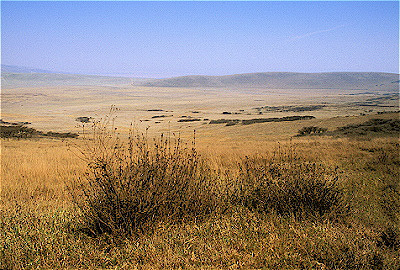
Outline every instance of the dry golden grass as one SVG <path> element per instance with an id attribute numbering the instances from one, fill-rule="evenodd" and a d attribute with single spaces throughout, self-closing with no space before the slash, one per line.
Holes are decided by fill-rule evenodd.
<path id="1" fill-rule="evenodd" d="M 238 164 L 245 155 L 261 154 L 271 158 L 279 151 L 286 154 L 288 149 L 294 149 L 304 161 L 315 161 L 329 168 L 336 168 L 339 178 L 339 186 L 344 189 L 344 198 L 351 206 L 349 216 L 339 221 L 334 222 L 324 219 L 299 219 L 274 213 L 254 212 L 243 206 L 237 205 L 226 211 L 198 221 L 191 219 L 179 224 L 165 220 L 155 221 L 153 230 L 145 231 L 133 237 L 119 238 L 103 235 L 93 238 L 81 231 L 80 210 L 74 206 L 67 190 L 67 184 L 81 177 L 87 170 L 87 163 L 81 159 L 74 145 L 82 145 L 82 139 L 64 141 L 47 139 L 33 140 L 1 140 L 1 166 L 0 269 L 61 269 L 80 268 L 157 269 L 185 268 L 196 269 L 398 269 L 400 265 L 399 236 L 399 142 L 397 137 L 387 137 L 359 140 L 355 139 L 322 137 L 282 139 L 279 144 L 273 140 L 255 139 L 254 133 L 242 131 L 248 127 L 239 127 L 237 140 L 221 131 L 211 139 L 210 134 L 198 132 L 197 147 L 199 152 L 215 170 L 220 170 L 222 183 L 238 170 Z M 254 129 L 262 129 L 262 123 Z"/>
<path id="2" fill-rule="evenodd" d="M 376 114 L 377 111 L 389 111 L 398 109 L 398 100 L 385 100 L 375 107 L 353 105 L 377 97 L 386 97 L 382 94 L 372 95 L 354 91 L 306 89 L 293 91 L 284 89 L 229 91 L 225 89 L 202 89 L 89 86 L 61 86 L 34 88 L 2 89 L 2 120 L 32 122 L 32 127 L 45 131 L 83 132 L 75 118 L 85 116 L 99 119 L 107 115 L 111 104 L 119 107 L 116 124 L 121 137 L 126 140 L 131 121 L 141 130 L 148 128 L 148 137 L 159 137 L 162 132 L 167 137 L 180 136 L 184 142 L 190 142 L 196 129 L 196 150 L 215 177 L 213 186 L 224 192 L 224 211 L 216 211 L 200 219 L 184 218 L 180 220 L 164 218 L 152 220 L 152 227 L 133 236 L 117 237 L 111 233 L 92 237 L 82 230 L 85 211 L 75 206 L 68 190 L 77 180 L 88 179 L 88 160 L 82 160 L 80 151 L 86 142 L 82 138 L 65 140 L 44 138 L 23 140 L 1 139 L 0 242 L 0 269 L 268 269 L 400 269 L 400 242 L 399 137 L 375 137 L 351 138 L 318 136 L 292 138 L 304 126 L 316 126 L 332 130 L 350 124 L 358 124 L 373 118 L 398 118 L 398 114 Z M 229 200 L 240 177 L 240 167 L 245 156 L 262 157 L 270 162 L 280 153 L 284 155 L 292 151 L 301 158 L 301 162 L 309 164 L 317 163 L 327 174 L 317 170 L 307 175 L 301 169 L 289 171 L 288 164 L 278 163 L 279 173 L 299 180 L 298 175 L 316 178 L 338 176 L 336 187 L 343 191 L 343 199 L 351 208 L 347 216 L 335 219 L 324 217 L 297 217 L 277 211 L 256 211 L 241 201 L 233 203 Z M 203 119 L 245 119 L 292 116 L 290 115 L 313 115 L 315 119 L 298 121 L 227 126 L 223 125 L 211 125 L 206 121 L 182 123 L 177 121 L 185 116 Z M 307 112 L 264 112 L 261 116 L 255 107 L 283 105 L 326 105 L 319 110 Z M 271 178 L 268 165 L 260 168 L 261 175 Z M 185 187 L 182 183 L 177 190 L 184 194 Z M 168 115 L 163 118 L 151 118 L 156 115 Z M 290 186 L 284 186 L 280 191 L 290 190 Z M 160 184 L 158 189 L 147 190 L 162 192 Z M 147 111 L 160 108 L 164 111 Z M 290 196 L 282 197 L 283 203 Z M 233 114 L 222 114 L 225 110 Z M 86 132 L 91 124 L 85 126 Z"/>
<path id="3" fill-rule="evenodd" d="M 118 237 L 112 234 L 91 237 L 81 227 L 85 212 L 74 204 L 68 188 L 79 179 L 87 179 L 88 160 L 81 160 L 80 150 L 86 143 L 81 137 L 75 140 L 45 139 L 31 139 L 25 140 L 1 139 L 0 262 L 0 269 L 102 269 L 106 268 L 129 269 L 169 269 L 173 268 L 210 269 L 400 269 L 400 248 L 399 137 L 366 137 L 361 138 L 307 137 L 292 138 L 303 126 L 317 126 L 331 130 L 350 124 L 358 124 L 373 118 L 396 118 L 398 114 L 375 114 L 379 110 L 394 110 L 388 107 L 374 107 L 372 112 L 366 111 L 366 107 L 348 105 L 357 102 L 365 102 L 371 95 L 348 95 L 344 92 L 330 93 L 318 90 L 295 93 L 280 89 L 258 92 L 169 88 L 150 89 L 145 87 L 70 87 L 2 89 L 2 119 L 8 121 L 30 121 L 33 127 L 44 131 L 81 132 L 83 128 L 75 121 L 76 117 L 89 116 L 99 119 L 108 113 L 111 103 L 119 107 L 117 126 L 122 138 L 126 139 L 130 123 L 134 122 L 142 130 L 149 126 L 148 137 L 178 136 L 189 143 L 196 128 L 196 150 L 215 177 L 212 184 L 224 192 L 224 211 L 216 211 L 202 219 L 184 218 L 178 222 L 164 218 L 152 220 L 151 230 L 143 230 L 134 236 Z M 240 167 L 245 156 L 262 157 L 271 162 L 278 153 L 284 154 L 295 151 L 304 163 L 315 163 L 338 176 L 337 187 L 343 191 L 343 199 L 350 207 L 349 215 L 339 219 L 300 217 L 279 214 L 279 211 L 256 211 L 247 207 L 246 203 L 232 203 L 229 199 L 240 175 Z M 268 117 L 284 117 L 290 115 L 314 115 L 315 119 L 301 121 L 228 126 L 222 125 L 211 125 L 206 121 L 183 123 L 176 122 L 184 116 L 205 119 L 248 119 Z M 270 112 L 258 115 L 255 107 L 270 105 L 304 105 L 309 104 L 326 104 L 321 110 L 300 113 Z M 284 176 L 295 178 L 306 172 L 285 170 L 287 165 L 277 164 Z M 385 102 L 384 106 L 398 106 L 398 100 Z M 305 177 L 319 178 L 319 170 Z M 186 187 L 181 183 L 179 191 L 184 193 Z M 164 118 L 151 118 L 156 115 L 169 115 Z M 267 164 L 262 173 L 274 167 Z M 222 111 L 230 111 L 232 115 L 222 115 Z M 161 193 L 161 184 L 158 189 L 148 189 Z M 160 108 L 165 111 L 147 111 Z"/>
<path id="4" fill-rule="evenodd" d="M 7 140 L 3 139 L 1 142 L 1 155 L 2 199 L 7 198 L 3 203 L 16 202 L 25 206 L 37 207 L 42 204 L 52 206 L 62 206 L 68 202 L 66 191 L 66 183 L 83 174 L 86 168 L 86 164 L 73 153 L 67 143 L 60 140 L 43 139 L 17 140 L 11 139 Z"/>

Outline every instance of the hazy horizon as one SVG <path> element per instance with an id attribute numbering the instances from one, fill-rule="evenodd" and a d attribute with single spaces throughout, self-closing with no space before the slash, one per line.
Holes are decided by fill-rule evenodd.
<path id="1" fill-rule="evenodd" d="M 36 70 L 31 72 L 22 72 L 5 71 L 5 73 L 49 73 L 58 74 L 90 76 L 119 77 L 149 79 L 164 79 L 177 77 L 194 76 L 209 76 L 214 77 L 227 76 L 247 74 L 268 73 L 288 73 L 311 74 L 336 73 L 381 73 L 396 74 L 400 73 L 389 72 L 373 71 L 341 71 L 319 72 L 298 72 L 276 71 L 270 71 L 248 72 L 232 74 L 211 75 L 199 74 L 193 74 L 181 75 L 165 77 L 144 77 L 136 76 L 130 73 L 107 73 L 97 74 L 87 73 L 67 72 L 55 70 L 43 69 L 39 69 L 35 67 L 31 67 L 11 65 L 1 63 L 2 67 L 11 67 Z"/>
<path id="2" fill-rule="evenodd" d="M 246 73 L 277 72 L 317 73 L 332 72 L 372 72 L 399 73 L 399 2 L 385 2 L 9 2 L 2 2 L 2 64 L 26 67 L 64 73 L 151 78 L 166 78 L 178 76 L 195 75 L 217 76 Z"/>

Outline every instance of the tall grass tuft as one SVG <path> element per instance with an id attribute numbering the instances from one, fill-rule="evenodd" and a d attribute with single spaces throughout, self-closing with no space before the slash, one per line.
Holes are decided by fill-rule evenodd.
<path id="1" fill-rule="evenodd" d="M 344 199 L 344 193 L 338 184 L 338 174 L 336 171 L 316 162 L 308 161 L 296 155 L 296 151 L 291 147 L 288 149 L 281 151 L 269 158 L 260 156 L 256 157 L 245 157 L 240 164 L 239 184 L 238 195 L 235 200 L 254 210 L 262 212 L 274 212 L 281 215 L 287 215 L 299 218 L 307 217 L 335 219 L 347 215 L 349 211 L 349 207 Z"/>
<path id="2" fill-rule="evenodd" d="M 109 123 L 96 123 L 92 140 L 88 143 L 84 153 L 89 166 L 89 171 L 74 195 L 74 200 L 82 211 L 83 222 L 85 226 L 84 230 L 94 236 L 105 233 L 113 235 L 131 235 L 141 231 L 158 221 L 167 219 L 171 222 L 192 219 L 201 219 L 216 210 L 218 197 L 213 190 L 211 171 L 195 150 L 195 138 L 191 145 L 184 144 L 178 137 L 172 139 L 162 135 L 157 139 L 148 139 L 145 134 L 131 131 L 128 139 L 123 140 L 118 137 L 113 127 L 109 128 Z"/>

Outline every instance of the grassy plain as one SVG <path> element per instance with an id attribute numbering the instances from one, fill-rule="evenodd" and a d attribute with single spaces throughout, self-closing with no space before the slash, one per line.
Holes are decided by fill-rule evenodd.
<path id="1" fill-rule="evenodd" d="M 362 123 L 373 118 L 398 119 L 398 113 L 376 114 L 381 111 L 398 110 L 398 98 L 387 93 L 367 94 L 351 91 L 302 90 L 300 94 L 285 90 L 243 91 L 231 91 L 215 89 L 150 88 L 133 86 L 109 87 L 86 86 L 82 87 L 64 87 L 2 89 L 2 119 L 6 121 L 29 121 L 32 127 L 45 131 L 82 132 L 82 124 L 74 120 L 78 117 L 85 116 L 98 119 L 107 115 L 111 104 L 117 106 L 115 125 L 120 136 L 125 140 L 131 122 L 144 132 L 148 126 L 148 138 L 157 137 L 162 133 L 172 137 L 180 133 L 182 140 L 190 143 L 196 129 L 196 150 L 217 174 L 220 187 L 225 187 L 229 180 L 239 178 L 240 168 L 246 155 L 252 157 L 261 157 L 269 162 L 277 155 L 295 154 L 302 163 L 315 162 L 335 172 L 343 199 L 349 207 L 348 215 L 338 218 L 316 217 L 297 217 L 291 214 L 283 215 L 276 211 L 257 211 L 242 204 L 227 202 L 228 208 L 199 219 L 184 219 L 178 222 L 166 219 L 156 220 L 151 228 L 127 237 L 118 237 L 112 234 L 101 234 L 95 237 L 81 230 L 83 212 L 75 205 L 68 189 L 74 182 L 84 178 L 90 168 L 79 152 L 86 143 L 82 136 L 77 139 L 1 139 L 0 269 L 184 269 L 398 269 L 400 265 L 399 137 L 385 134 L 350 137 L 342 136 L 314 136 L 294 137 L 303 126 L 319 126 L 331 131 L 342 126 Z M 249 119 L 267 117 L 282 117 L 294 115 L 313 115 L 316 119 L 287 122 L 273 122 L 245 125 L 208 124 L 208 119 Z M 256 109 L 265 106 L 289 106 L 325 105 L 316 111 L 289 112 L 267 111 Z M 189 116 L 203 121 L 177 122 Z M 90 128 L 88 123 L 85 128 L 87 133 Z M 162 115 L 167 117 L 152 118 Z"/>

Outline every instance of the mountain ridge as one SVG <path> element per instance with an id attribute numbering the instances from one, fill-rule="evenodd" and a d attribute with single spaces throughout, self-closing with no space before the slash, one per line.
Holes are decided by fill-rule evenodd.
<path id="1" fill-rule="evenodd" d="M 56 72 L 48 70 L 41 69 L 29 67 L 12 65 L 8 65 L 2 64 L 1 67 L 1 72 L 4 73 L 63 73 L 61 72 Z"/>
<path id="2" fill-rule="evenodd" d="M 399 91 L 399 74 L 384 72 L 324 72 L 312 73 L 290 72 L 265 72 L 247 73 L 217 76 L 201 75 L 189 75 L 160 79 L 123 77 L 61 73 L 32 68 L 7 65 L 2 65 L 2 76 L 1 81 L 4 88 L 70 85 L 130 85 L 150 87 L 170 87 L 193 88 L 213 88 L 236 89 L 337 89 L 360 90 L 374 90 Z"/>
<path id="3" fill-rule="evenodd" d="M 286 72 L 259 72 L 257 73 L 248 73 L 219 76 L 212 76 L 196 75 L 182 76 L 165 79 L 159 79 L 146 82 L 141 85 L 155 87 L 234 87 L 232 88 L 240 87 L 256 88 L 285 89 L 305 88 L 308 89 L 335 89 L 340 88 L 355 89 L 387 88 L 392 89 L 398 87 L 399 74 L 394 73 L 374 72 L 332 72 L 310 73 Z"/>

